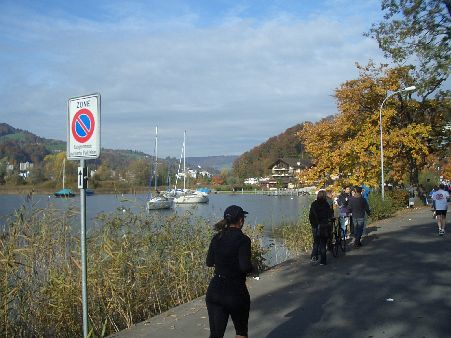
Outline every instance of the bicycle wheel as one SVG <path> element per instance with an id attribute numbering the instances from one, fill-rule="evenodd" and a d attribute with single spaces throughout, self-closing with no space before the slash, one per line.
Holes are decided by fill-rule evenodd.
<path id="1" fill-rule="evenodd" d="M 340 247 L 342 251 L 342 252 L 346 252 L 346 245 L 347 247 L 346 238 L 346 231 L 345 231 L 342 229 L 340 229 L 340 234 L 341 238 L 340 243 Z"/>
<path id="2" fill-rule="evenodd" d="M 340 244 L 339 243 L 339 239 L 337 235 L 337 231 L 335 230 L 333 234 L 334 239 L 332 245 L 332 255 L 335 257 L 339 256 L 338 255 L 338 248 Z"/>

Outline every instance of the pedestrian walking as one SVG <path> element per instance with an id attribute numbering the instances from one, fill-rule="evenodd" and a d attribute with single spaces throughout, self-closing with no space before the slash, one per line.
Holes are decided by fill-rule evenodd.
<path id="1" fill-rule="evenodd" d="M 224 218 L 214 226 L 218 232 L 212 239 L 209 248 L 206 260 L 206 266 L 215 268 L 214 275 L 210 282 L 206 296 L 206 302 L 209 319 L 210 329 L 210 338 L 223 338 L 229 317 L 231 316 L 236 332 L 236 338 L 243 338 L 248 336 L 248 322 L 250 306 L 250 297 L 245 283 L 246 279 L 246 274 L 252 271 L 251 256 L 251 242 L 249 237 L 242 233 L 242 229 L 247 212 L 237 205 L 231 205 L 224 212 Z"/>
<path id="2" fill-rule="evenodd" d="M 418 196 L 422 202 L 425 207 L 427 204 L 427 200 L 426 191 L 423 185 L 421 183 L 418 188 Z"/>
<path id="3" fill-rule="evenodd" d="M 342 230 L 348 236 L 354 232 L 351 225 L 349 223 L 351 222 L 349 222 L 350 218 L 348 205 L 349 203 L 349 199 L 351 196 L 351 189 L 349 186 L 345 187 L 344 187 L 342 191 L 338 197 L 337 202 L 340 212 L 339 219 L 339 223 Z M 350 225 L 349 233 L 345 231 L 348 225 L 349 224 Z"/>
<path id="4" fill-rule="evenodd" d="M 361 185 L 362 189 L 362 193 L 363 199 L 364 197 L 367 201 L 368 203 L 369 199 L 369 195 L 371 191 L 369 187 L 362 183 Z"/>
<path id="5" fill-rule="evenodd" d="M 432 196 L 433 201 L 435 204 L 435 213 L 437 221 L 438 227 L 438 233 L 441 237 L 445 234 L 446 220 L 446 216 L 448 207 L 448 203 L 449 193 L 445 189 L 444 184 L 440 184 L 438 190 L 435 191 Z"/>
<path id="6" fill-rule="evenodd" d="M 369 217 L 370 213 L 369 205 L 366 199 L 362 197 L 362 188 L 358 186 L 355 188 L 355 192 L 353 196 L 349 200 L 349 208 L 352 215 L 354 225 L 355 237 L 354 246 L 358 247 L 362 246 L 361 239 L 363 233 L 365 222 L 365 212 Z"/>
<path id="7" fill-rule="evenodd" d="M 309 220 L 311 225 L 313 240 L 313 246 L 311 254 L 311 262 L 318 262 L 318 254 L 320 257 L 320 265 L 326 265 L 326 245 L 331 234 L 332 230 L 331 219 L 333 216 L 333 207 L 328 203 L 327 194 L 325 190 L 320 190 L 317 194 L 316 200 L 312 202 L 309 214 Z"/>
<path id="8" fill-rule="evenodd" d="M 431 205 L 432 209 L 431 209 L 433 212 L 433 217 L 434 219 L 436 215 L 435 212 L 435 200 L 433 198 L 434 193 L 439 189 L 438 187 L 434 186 L 431 191 L 430 190 L 429 196 L 432 201 L 432 207 Z"/>

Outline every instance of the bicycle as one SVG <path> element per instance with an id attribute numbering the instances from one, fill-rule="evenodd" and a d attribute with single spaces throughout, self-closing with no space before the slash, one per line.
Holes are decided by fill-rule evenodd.
<path id="1" fill-rule="evenodd" d="M 331 220 L 332 224 L 332 255 L 337 258 L 339 250 L 339 247 L 343 253 L 345 253 L 347 248 L 346 247 L 346 230 L 343 230 L 340 225 L 340 221 L 339 223 L 336 218 L 332 218 Z"/>

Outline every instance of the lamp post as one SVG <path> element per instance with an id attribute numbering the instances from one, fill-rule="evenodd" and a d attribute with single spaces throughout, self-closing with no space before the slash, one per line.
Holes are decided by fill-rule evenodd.
<path id="1" fill-rule="evenodd" d="M 381 191 L 382 201 L 384 201 L 384 168 L 383 149 L 383 145 L 382 118 L 382 110 L 383 106 L 387 99 L 394 95 L 398 93 L 412 91 L 413 91 L 417 88 L 414 86 L 410 86 L 405 88 L 404 88 L 389 94 L 387 94 L 380 106 L 380 141 L 381 163 Z"/>

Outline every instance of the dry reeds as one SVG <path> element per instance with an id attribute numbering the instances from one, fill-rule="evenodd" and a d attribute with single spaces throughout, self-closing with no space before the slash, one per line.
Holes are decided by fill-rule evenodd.
<path id="1" fill-rule="evenodd" d="M 307 251 L 311 250 L 313 242 L 311 227 L 308 217 L 308 211 L 304 211 L 300 218 L 297 222 L 288 223 L 284 224 L 277 228 L 276 233 L 277 236 L 281 237 L 285 246 L 289 251 L 291 255 L 297 255 Z"/>
<path id="2" fill-rule="evenodd" d="M 204 219 L 188 213 L 182 216 L 173 215 L 164 217 L 157 214 L 137 213 L 119 210 L 111 214 L 102 214 L 97 217 L 95 229 L 89 233 L 87 245 L 88 273 L 88 294 L 89 324 L 94 336 L 102 336 L 116 332 L 180 304 L 187 302 L 205 293 L 212 271 L 205 266 L 205 259 L 212 233 L 211 228 Z M 20 208 L 7 223 L 5 231 L 0 238 L 0 337 L 60 336 L 65 337 L 81 336 L 82 330 L 80 237 L 73 228 L 75 214 L 72 209 L 62 213 L 51 208 L 31 210 Z M 255 260 L 263 267 L 264 261 L 261 255 L 266 251 L 258 245 L 260 232 L 252 233 Z"/>

